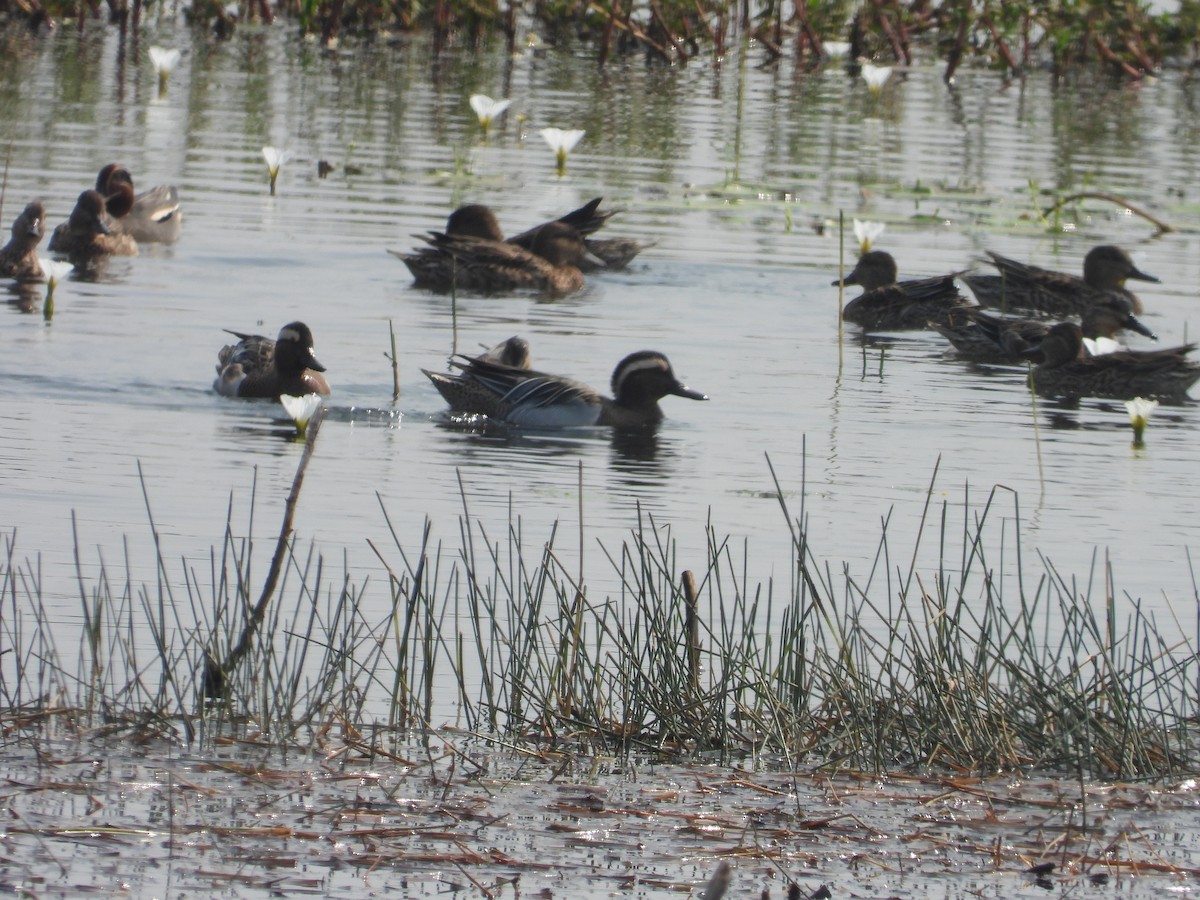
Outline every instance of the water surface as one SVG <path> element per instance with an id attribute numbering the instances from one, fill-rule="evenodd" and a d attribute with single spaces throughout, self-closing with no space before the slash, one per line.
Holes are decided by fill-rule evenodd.
<path id="1" fill-rule="evenodd" d="M 183 240 L 110 263 L 95 280 L 62 284 L 52 324 L 13 305 L 0 316 L 0 370 L 9 389 L 0 416 L 0 530 L 17 533 L 17 556 L 38 556 L 46 605 L 71 636 L 80 620 L 71 516 L 90 580 L 104 559 L 149 582 L 156 572 L 145 492 L 168 559 L 203 561 L 220 539 L 232 504 L 234 527 L 270 547 L 301 451 L 274 404 L 229 402 L 209 390 L 224 328 L 272 334 L 293 318 L 311 325 L 334 392 L 297 512 L 297 535 L 360 578 L 384 578 L 368 542 L 391 545 L 381 507 L 414 550 L 428 516 L 435 540 L 457 547 L 463 502 L 494 536 L 515 516 L 535 551 L 560 521 L 559 553 L 574 572 L 582 486 L 584 569 L 593 597 L 619 585 L 606 559 L 646 514 L 678 543 L 680 567 L 703 568 L 708 526 L 738 549 L 752 583 L 790 577 L 789 536 L 766 460 L 772 463 L 794 516 L 803 511 L 818 558 L 865 578 L 886 520 L 892 567 L 908 567 L 931 484 L 935 506 L 915 559 L 926 573 L 938 565 L 942 505 L 954 541 L 1000 485 L 986 529 L 994 563 L 1013 576 L 1018 528 L 1030 588 L 1043 574 L 1035 549 L 1102 597 L 1100 563 L 1111 563 L 1116 592 L 1196 628 L 1189 549 L 1198 542 L 1195 406 L 1159 410 L 1142 449 L 1134 449 L 1122 404 L 1086 400 L 1076 408 L 1032 405 L 1020 371 L 975 368 L 953 358 L 934 333 L 838 338 L 838 212 L 888 223 L 879 246 L 895 254 L 906 277 L 962 270 L 987 249 L 1073 272 L 1094 243 L 1122 243 L 1162 285 L 1138 285 L 1150 324 L 1169 345 L 1193 335 L 1198 263 L 1196 84 L 1175 71 L 1145 85 L 1054 84 L 1043 73 L 1007 84 L 991 71 L 964 71 L 948 90 L 935 63 L 921 64 L 874 96 L 836 65 L 810 73 L 764 62 L 753 47 L 714 66 L 665 69 L 632 58 L 597 69 L 590 51 L 449 50 L 435 58 L 420 39 L 323 51 L 295 42 L 291 27 L 241 28 L 229 43 L 197 42 L 165 20 L 134 44 L 105 29 L 5 36 L 0 62 L 0 142 L 13 146 L 3 213 L 5 228 L 28 199 L 42 197 L 58 223 L 105 162 L 123 161 L 141 185 L 176 183 L 186 206 Z M 536 366 L 605 388 L 614 364 L 631 350 L 658 348 L 710 403 L 665 399 L 666 421 L 650 440 L 629 441 L 602 429 L 498 435 L 453 427 L 421 368 L 517 333 L 531 340 Z M 582 294 L 556 301 L 529 295 L 449 298 L 419 290 L 387 249 L 406 249 L 462 202 L 490 203 L 513 233 L 600 195 L 620 209 L 610 232 L 658 242 L 626 272 L 596 275 Z M 1147 222 L 1100 201 L 1070 209 L 1070 227 L 1052 233 L 1036 220 L 1036 188 L 1114 191 L 1168 219 L 1181 230 L 1155 239 Z M 547 125 L 588 130 L 561 178 L 536 130 Z M 466 98 L 476 91 L 515 100 L 485 144 Z M 148 44 L 181 45 L 185 57 L 161 98 L 146 57 Z M 272 198 L 259 148 L 268 143 L 293 152 Z M 402 394 L 392 406 L 388 323 L 396 329 Z M 382 619 L 391 599 L 381 587 L 362 599 Z M 321 180 L 318 159 L 337 167 Z"/>

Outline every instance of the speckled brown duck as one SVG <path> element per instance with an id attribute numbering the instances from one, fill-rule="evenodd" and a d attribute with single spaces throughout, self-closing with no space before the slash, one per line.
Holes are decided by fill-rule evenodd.
<path id="1" fill-rule="evenodd" d="M 48 246 L 48 250 L 66 255 L 76 266 L 86 266 L 98 258 L 112 255 L 123 256 L 135 256 L 138 252 L 136 241 L 129 235 L 115 232 L 107 210 L 104 196 L 94 190 L 87 190 L 81 193 L 68 221 L 55 228 Z"/>
<path id="2" fill-rule="evenodd" d="M 44 278 L 44 273 L 37 257 L 37 248 L 45 232 L 45 209 L 41 202 L 36 200 L 29 203 L 13 222 L 10 241 L 0 251 L 0 276 L 9 277 L 25 280 L 34 280 Z"/>
<path id="3" fill-rule="evenodd" d="M 1051 327 L 1039 346 L 1026 352 L 1026 357 L 1037 364 L 1033 370 L 1034 387 L 1045 396 L 1068 398 L 1091 397 L 1126 400 L 1141 396 L 1175 403 L 1189 398 L 1186 391 L 1200 378 L 1200 365 L 1186 357 L 1197 345 L 1191 344 L 1151 351 L 1122 350 L 1093 356 L 1085 352 L 1082 330 L 1075 323 L 1060 323 Z"/>
<path id="4" fill-rule="evenodd" d="M 1036 311 L 1058 316 L 1083 315 L 1088 308 L 1106 296 L 1115 294 L 1128 300 L 1136 316 L 1144 312 L 1140 299 L 1124 286 L 1127 279 L 1159 283 L 1159 279 L 1140 270 L 1126 251 L 1116 245 L 1100 245 L 1089 251 L 1084 260 L 1082 277 L 1029 265 L 993 252 L 987 251 L 999 274 L 966 274 L 961 277 L 974 294 L 978 304 L 992 308 Z"/>
<path id="5" fill-rule="evenodd" d="M 1046 320 L 996 315 L 975 307 L 966 307 L 951 313 L 947 322 L 941 323 L 930 322 L 930 326 L 950 342 L 959 355 L 976 362 L 996 364 L 1021 364 L 1025 359 L 1025 352 L 1039 345 L 1053 323 Z M 1110 293 L 1099 299 L 1083 315 L 1081 325 L 1083 336 L 1091 338 L 1115 338 L 1120 331 L 1129 329 L 1157 341 L 1156 335 L 1133 315 L 1131 304 L 1126 298 Z"/>
<path id="6" fill-rule="evenodd" d="M 846 304 L 843 310 L 843 319 L 868 331 L 885 331 L 923 329 L 933 322 L 945 323 L 952 311 L 971 305 L 970 301 L 960 292 L 955 283 L 956 274 L 897 282 L 898 268 L 893 257 L 885 251 L 875 250 L 863 254 L 850 274 L 844 278 L 842 284 L 862 286 L 863 293 Z"/>
<path id="7" fill-rule="evenodd" d="M 440 290 L 457 289 L 488 294 L 508 293 L 521 290 L 532 290 L 553 295 L 562 295 L 578 291 L 586 282 L 579 265 L 589 256 L 578 229 L 564 223 L 552 222 L 539 227 L 531 250 L 509 242 L 463 234 L 434 233 L 425 238 L 430 250 L 402 256 L 419 285 Z"/>

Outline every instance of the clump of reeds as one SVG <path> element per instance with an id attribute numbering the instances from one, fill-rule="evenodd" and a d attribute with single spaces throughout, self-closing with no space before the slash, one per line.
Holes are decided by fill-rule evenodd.
<path id="1" fill-rule="evenodd" d="M 11 653 L 0 659 L 0 716 L 36 729 L 50 714 L 79 728 L 98 725 L 167 734 L 185 740 L 251 731 L 282 742 L 328 739 L 331 729 L 360 749 L 383 752 L 389 740 L 456 719 L 473 732 L 620 755 L 736 757 L 766 753 L 794 766 L 880 771 L 923 766 L 977 772 L 1036 769 L 1124 779 L 1194 771 L 1200 760 L 1196 738 L 1198 658 L 1187 638 L 1167 638 L 1136 601 L 1119 602 L 1111 570 L 1083 588 L 1042 559 L 1033 584 L 1028 579 L 1017 498 L 998 488 L 954 522 L 949 504 L 934 506 L 932 483 L 919 533 L 936 531 L 937 563 L 922 573 L 916 546 L 897 561 L 884 528 L 872 570 L 861 574 L 821 561 L 810 543 L 803 510 L 797 516 L 780 500 L 792 547 L 789 582 L 754 581 L 750 563 L 709 525 L 706 559 L 682 561 L 664 524 L 641 514 L 628 541 L 603 551 L 620 588 L 613 596 L 597 597 L 558 547 L 557 525 L 530 550 L 518 518 L 497 535 L 471 514 L 465 490 L 458 547 L 432 546 L 430 522 L 408 548 L 382 508 L 395 548 L 375 548 L 390 585 L 386 615 L 367 619 L 366 585 L 353 585 L 345 563 L 334 573 L 315 549 L 297 553 L 287 517 L 273 564 L 275 601 L 262 609 L 254 547 L 233 528 L 233 501 L 224 539 L 205 559 L 171 563 L 149 511 L 158 575 L 151 585 L 77 558 L 84 627 L 77 667 L 60 657 L 42 598 L 37 562 L 17 562 L 11 538 L 0 573 L 0 591 L 8 607 L 0 625 Z M 227 660 L 218 692 L 205 676 L 212 659 Z M 140 633 L 151 635 L 152 655 L 138 651 Z M 997 507 L 1011 503 L 1001 524 L 993 524 Z"/>

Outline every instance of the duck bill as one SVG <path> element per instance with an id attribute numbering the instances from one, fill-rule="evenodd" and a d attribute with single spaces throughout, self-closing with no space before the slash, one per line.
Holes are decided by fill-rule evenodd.
<path id="1" fill-rule="evenodd" d="M 1130 314 L 1123 324 L 1123 328 L 1134 331 L 1156 341 L 1158 340 L 1158 336 L 1139 320 L 1134 315 Z"/>
<path id="2" fill-rule="evenodd" d="M 1134 266 L 1126 277 L 1133 279 L 1155 283 L 1161 283 L 1160 279 L 1154 276 L 1144 272 Z"/>
<path id="3" fill-rule="evenodd" d="M 305 368 L 319 372 L 326 372 L 326 367 L 321 364 L 310 349 L 305 352 L 303 360 Z"/>
<path id="4" fill-rule="evenodd" d="M 706 394 L 691 389 L 685 385 L 681 384 L 677 384 L 671 394 L 693 400 L 707 401 L 709 398 Z"/>

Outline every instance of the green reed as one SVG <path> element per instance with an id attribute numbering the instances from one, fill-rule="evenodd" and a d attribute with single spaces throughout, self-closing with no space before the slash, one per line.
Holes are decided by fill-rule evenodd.
<path id="1" fill-rule="evenodd" d="M 774 483 L 792 554 L 785 578 L 758 580 L 748 544 L 736 546 L 708 522 L 703 558 L 680 559 L 671 526 L 641 511 L 620 547 L 599 547 L 605 578 L 616 586 L 602 598 L 581 581 L 582 567 L 559 546 L 559 528 L 530 536 L 514 508 L 499 533 L 472 514 L 464 487 L 457 543 L 433 542 L 430 522 L 406 536 L 379 501 L 393 546 L 373 548 L 386 575 L 387 603 L 370 582 L 353 583 L 348 559 L 331 566 L 317 550 L 283 541 L 276 592 L 258 627 L 250 630 L 265 575 L 251 539 L 257 499 L 252 486 L 244 531 L 235 526 L 241 504 L 230 500 L 224 537 L 204 558 L 172 560 L 146 501 L 156 571 L 149 584 L 137 581 L 128 537 L 120 564 L 75 550 L 82 623 L 77 652 L 59 648 L 65 627 L 50 623 L 39 560 L 19 560 L 10 536 L 0 563 L 0 721 L 9 740 L 29 732 L 100 730 L 203 742 L 241 735 L 289 747 L 338 741 L 363 751 L 385 750 L 391 741 L 451 724 L 500 740 L 625 756 L 771 757 L 797 767 L 875 771 L 932 767 L 962 771 L 1047 770 L 1121 779 L 1195 772 L 1200 762 L 1196 733 L 1200 664 L 1190 638 L 1169 638 L 1137 600 L 1119 598 L 1110 568 L 1099 560 L 1082 583 L 1022 546 L 1019 497 L 1000 487 L 956 505 L 934 502 L 934 471 L 913 547 L 894 553 L 884 518 L 872 565 L 860 572 L 821 558 L 809 538 L 802 487 L 798 512 Z M 204 676 L 212 659 L 232 659 L 216 696 Z M 231 653 L 250 634 L 244 656 Z"/>

